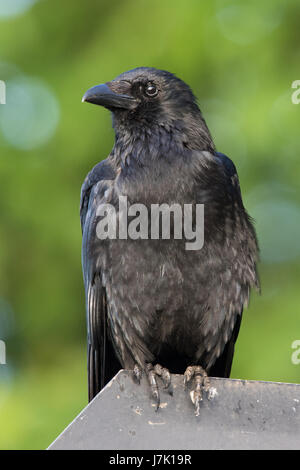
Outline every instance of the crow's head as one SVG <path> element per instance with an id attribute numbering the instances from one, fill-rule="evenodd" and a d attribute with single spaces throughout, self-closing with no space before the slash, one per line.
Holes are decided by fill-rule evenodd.
<path id="1" fill-rule="evenodd" d="M 172 73 L 148 67 L 140 67 L 124 73 L 113 80 L 104 84 L 98 85 L 88 90 L 83 97 L 82 101 L 101 105 L 113 112 L 113 120 L 115 131 L 119 132 L 120 128 L 133 129 L 154 129 L 159 127 L 169 131 L 175 130 L 182 133 L 183 138 L 194 148 L 193 141 L 197 148 L 202 141 L 201 148 L 214 148 L 210 135 L 190 87 Z"/>

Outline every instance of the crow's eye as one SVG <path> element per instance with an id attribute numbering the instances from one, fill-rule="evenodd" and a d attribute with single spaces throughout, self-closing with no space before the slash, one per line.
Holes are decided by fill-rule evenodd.
<path id="1" fill-rule="evenodd" d="M 145 87 L 145 94 L 150 97 L 154 97 L 158 94 L 158 90 L 156 86 L 152 83 L 148 83 Z"/>

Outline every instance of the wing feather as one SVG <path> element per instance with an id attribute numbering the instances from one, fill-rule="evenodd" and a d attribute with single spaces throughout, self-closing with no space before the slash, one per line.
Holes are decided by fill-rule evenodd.
<path id="1" fill-rule="evenodd" d="M 108 333 L 108 329 L 106 295 L 105 290 L 102 284 L 101 273 L 101 261 L 102 253 L 98 246 L 100 241 L 97 239 L 97 248 L 95 251 L 96 223 L 96 213 L 97 205 L 102 198 L 109 182 L 113 177 L 113 172 L 104 161 L 97 165 L 88 175 L 82 187 L 80 209 L 80 217 L 83 236 L 82 251 L 82 261 L 83 273 L 86 295 L 86 306 L 88 341 L 87 356 L 89 400 L 93 398 L 115 374 L 121 367 L 121 366 L 115 355 Z"/>

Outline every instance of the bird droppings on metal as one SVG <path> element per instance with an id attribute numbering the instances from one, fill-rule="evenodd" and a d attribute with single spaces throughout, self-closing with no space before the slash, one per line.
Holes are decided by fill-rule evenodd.
<path id="1" fill-rule="evenodd" d="M 159 408 L 163 408 L 162 409 L 167 407 L 168 405 L 168 403 L 166 402 L 162 403 L 160 403 Z M 157 406 L 156 404 L 152 404 L 152 407 L 156 408 Z"/>
<path id="2" fill-rule="evenodd" d="M 167 423 L 163 422 L 153 422 L 150 420 L 149 419 L 148 424 L 152 426 L 159 425 L 164 425 Z"/>
<path id="3" fill-rule="evenodd" d="M 214 387 L 210 387 L 209 392 L 209 399 L 211 400 L 215 398 L 218 394 L 217 389 Z"/>
<path id="4" fill-rule="evenodd" d="M 143 411 L 143 409 L 138 406 L 134 409 L 134 412 L 139 415 L 142 415 Z"/>

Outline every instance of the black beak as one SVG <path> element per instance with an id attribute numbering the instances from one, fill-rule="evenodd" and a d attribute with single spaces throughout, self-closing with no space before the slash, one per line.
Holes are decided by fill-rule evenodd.
<path id="1" fill-rule="evenodd" d="M 120 94 L 116 93 L 110 89 L 108 85 L 102 84 L 93 87 L 86 92 L 82 98 L 82 102 L 87 102 L 103 106 L 111 110 L 116 108 L 129 109 L 127 110 L 133 109 L 137 106 L 137 102 L 134 97 L 124 94 Z"/>

